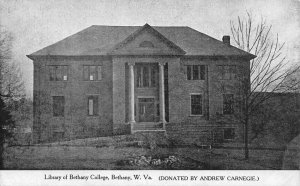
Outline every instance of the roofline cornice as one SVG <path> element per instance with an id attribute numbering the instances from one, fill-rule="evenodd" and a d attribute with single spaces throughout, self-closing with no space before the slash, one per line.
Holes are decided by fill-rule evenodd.
<path id="1" fill-rule="evenodd" d="M 115 55 L 113 54 L 110 54 L 106 55 L 25 55 L 32 60 L 43 60 L 52 59 L 50 60 L 57 59 L 96 59 L 103 58 L 105 59 L 115 57 L 125 57 L 123 58 L 130 57 L 156 57 L 154 58 L 161 57 L 166 57 L 168 58 L 173 57 L 187 59 L 210 59 L 214 60 L 225 59 L 243 59 L 250 60 L 255 58 L 257 56 L 251 55 L 246 55 L 248 56 L 240 55 L 209 55 L 211 56 L 203 55 L 190 55 L 170 54 L 122 54 Z"/>
<path id="2" fill-rule="evenodd" d="M 51 60 L 66 59 L 97 59 L 102 58 L 106 59 L 112 57 L 108 55 L 26 55 L 29 59 L 34 60 L 47 60 L 47 59 Z"/>
<path id="3" fill-rule="evenodd" d="M 223 59 L 245 59 L 250 60 L 255 58 L 257 56 L 251 55 L 186 55 L 182 56 L 182 58 L 187 59 L 210 59 L 214 60 Z"/>

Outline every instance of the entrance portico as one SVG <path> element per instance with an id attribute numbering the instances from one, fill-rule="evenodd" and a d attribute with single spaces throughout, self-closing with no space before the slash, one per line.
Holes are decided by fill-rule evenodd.
<path id="1" fill-rule="evenodd" d="M 128 119 L 131 126 L 131 132 L 134 132 L 136 130 L 143 130 L 156 129 L 165 130 L 165 125 L 166 121 L 165 114 L 165 92 L 164 67 L 167 62 L 154 62 L 150 63 L 136 62 L 128 62 L 129 78 L 128 80 L 129 84 L 128 91 L 129 109 L 129 115 Z M 151 126 L 161 126 L 159 127 L 149 127 Z"/>
<path id="2" fill-rule="evenodd" d="M 119 128 L 121 132 L 125 128 L 126 133 L 128 130 L 128 125 L 124 124 L 130 124 L 130 132 L 133 132 L 137 130 L 149 130 L 152 128 L 163 130 L 165 130 L 166 118 L 166 102 L 168 105 L 168 99 L 164 99 L 168 94 L 165 93 L 169 83 L 164 79 L 169 75 L 165 74 L 167 64 L 175 62 L 177 64 L 180 57 L 184 55 L 186 52 L 169 40 L 147 24 L 113 47 L 108 54 L 112 56 L 113 66 L 112 74 L 113 78 L 113 127 L 114 133 L 118 133 Z"/>

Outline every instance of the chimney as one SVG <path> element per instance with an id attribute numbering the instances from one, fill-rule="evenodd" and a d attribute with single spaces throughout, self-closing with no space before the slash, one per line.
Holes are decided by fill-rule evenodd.
<path id="1" fill-rule="evenodd" d="M 226 35 L 224 35 L 222 39 L 224 44 L 228 45 L 229 47 L 230 45 L 230 36 Z"/>

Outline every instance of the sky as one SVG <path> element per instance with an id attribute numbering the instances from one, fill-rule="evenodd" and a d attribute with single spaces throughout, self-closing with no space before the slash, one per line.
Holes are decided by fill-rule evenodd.
<path id="1" fill-rule="evenodd" d="M 114 25 L 141 26 L 147 23 L 153 26 L 188 26 L 218 39 L 221 40 L 223 35 L 230 35 L 230 20 L 236 20 L 237 16 L 245 16 L 247 11 L 251 12 L 255 18 L 265 17 L 268 23 L 272 25 L 272 31 L 274 34 L 278 33 L 280 41 L 286 43 L 286 52 L 290 61 L 298 62 L 300 58 L 300 0 L 191 0 L 89 0 L 0 0 L 0 24 L 13 34 L 14 38 L 12 51 L 14 61 L 19 64 L 23 75 L 23 79 L 25 83 L 27 95 L 31 97 L 33 90 L 33 65 L 31 60 L 25 56 L 88 27 L 92 25 Z"/>

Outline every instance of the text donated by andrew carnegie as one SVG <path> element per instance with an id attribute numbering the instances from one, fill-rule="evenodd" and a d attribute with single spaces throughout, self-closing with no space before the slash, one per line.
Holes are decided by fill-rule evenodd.
<path id="1" fill-rule="evenodd" d="M 253 182 L 258 181 L 260 180 L 259 176 L 251 175 L 246 175 L 244 176 L 238 175 L 239 176 L 233 175 L 188 175 L 190 176 L 182 175 L 183 176 L 177 175 L 161 175 L 139 174 L 131 174 L 133 175 L 128 174 L 124 175 L 120 174 L 91 174 L 87 175 L 73 174 L 58 175 L 50 174 L 44 174 L 44 180 L 53 181 L 64 181 L 71 180 L 76 181 L 74 180 L 81 181 L 92 181 L 90 180 L 97 181 L 159 181 L 163 182 L 170 181 L 211 181 L 218 182 L 222 181 L 243 182 Z"/>

